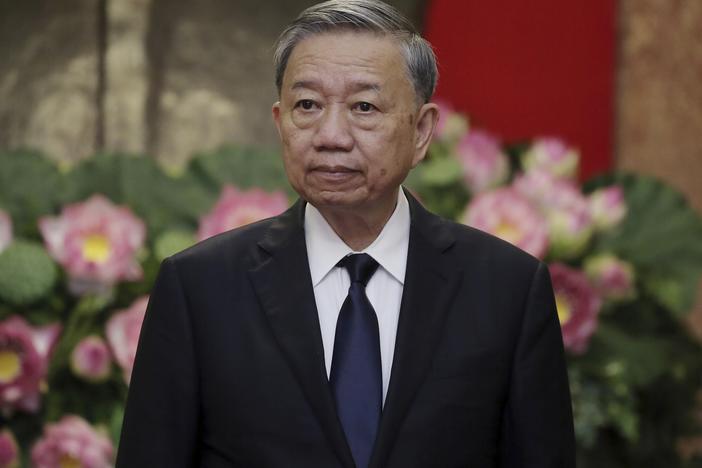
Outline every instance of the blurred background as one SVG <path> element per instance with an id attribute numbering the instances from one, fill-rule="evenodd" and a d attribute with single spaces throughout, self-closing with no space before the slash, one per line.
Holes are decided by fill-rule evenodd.
<path id="1" fill-rule="evenodd" d="M 1 148 L 34 147 L 61 161 L 76 161 L 101 151 L 141 153 L 179 165 L 195 151 L 216 147 L 225 142 L 273 146 L 278 145 L 268 110 L 276 95 L 272 82 L 271 47 L 284 24 L 312 1 L 203 0 L 196 2 L 181 0 L 1 0 L 0 7 L 0 142 Z M 584 177 L 613 166 L 659 175 L 687 194 L 696 209 L 702 210 L 702 194 L 697 183 L 702 172 L 702 89 L 699 85 L 702 72 L 702 3 L 683 0 L 599 0 L 563 2 L 544 0 L 526 5 L 514 0 L 483 2 L 396 0 L 391 2 L 417 23 L 436 47 L 441 73 L 438 95 L 508 140 L 556 133 L 582 149 Z"/>
<path id="2" fill-rule="evenodd" d="M 171 176 L 185 173 L 194 154 L 218 151 L 222 147 L 253 147 L 276 154 L 278 143 L 269 108 L 276 99 L 271 58 L 273 43 L 285 24 L 315 1 L 205 0 L 0 0 L 0 152 L 38 151 L 65 173 L 100 154 L 127 155 L 153 160 Z M 620 170 L 653 176 L 681 193 L 698 216 L 702 211 L 702 2 L 691 0 L 539 0 L 525 3 L 517 0 L 390 0 L 420 27 L 435 48 L 441 68 L 437 97 L 454 111 L 468 116 L 471 127 L 486 128 L 509 145 L 547 136 L 560 137 L 579 152 L 580 182 Z M 697 298 L 690 314 L 680 314 L 685 329 L 702 341 L 702 288 L 697 287 Z M 680 437 L 668 442 L 686 461 L 699 451 L 695 437 Z M 27 447 L 38 431 L 39 423 L 15 423 L 13 430 Z M 629 466 L 625 456 L 598 466 Z M 104 398 L 119 399 L 123 389 Z M 9 171 L 1 180 L 13 183 Z M 110 416 L 118 427 L 119 414 Z M 691 402 L 688 413 L 697 411 Z"/>
<path id="3" fill-rule="evenodd" d="M 216 148 L 225 143 L 278 147 L 269 109 L 276 97 L 271 64 L 272 45 L 285 23 L 313 1 L 202 0 L 195 3 L 183 0 L 1 0 L 0 11 L 0 148 L 35 147 L 59 162 L 75 162 L 99 152 L 146 154 L 168 164 L 182 166 L 194 152 Z M 511 141 L 542 135 L 559 135 L 582 151 L 582 179 L 613 167 L 656 175 L 683 192 L 698 211 L 702 211 L 702 140 L 699 136 L 702 123 L 702 3 L 682 0 L 598 0 L 565 2 L 545 0 L 527 4 L 513 0 L 496 0 L 492 2 L 437 0 L 396 0 L 392 2 L 419 26 L 437 49 L 441 76 L 437 95 L 471 116 L 471 120 Z M 702 312 L 697 327 L 702 333 Z"/>

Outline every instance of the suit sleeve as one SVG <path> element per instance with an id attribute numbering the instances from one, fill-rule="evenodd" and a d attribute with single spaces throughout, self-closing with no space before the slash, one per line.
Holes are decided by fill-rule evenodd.
<path id="1" fill-rule="evenodd" d="M 195 466 L 197 453 L 199 409 L 198 380 L 192 329 L 186 301 L 175 264 L 171 259 L 166 259 L 162 264 L 154 287 L 151 294 L 141 332 L 130 384 L 116 464 L 117 468 L 174 468 Z"/>
<path id="2" fill-rule="evenodd" d="M 526 303 L 520 332 L 515 349 L 508 400 L 504 412 L 501 451 L 501 468 L 575 468 L 575 447 L 570 393 L 561 332 L 549 273 L 545 265 L 540 263 L 534 275 Z"/>

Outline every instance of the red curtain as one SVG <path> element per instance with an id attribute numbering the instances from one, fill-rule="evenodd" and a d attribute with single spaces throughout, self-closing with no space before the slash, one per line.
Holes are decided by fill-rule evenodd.
<path id="1" fill-rule="evenodd" d="M 428 6 L 424 32 L 435 48 L 439 62 L 440 79 L 437 95 L 452 103 L 456 108 L 469 114 L 473 126 L 484 128 L 510 142 L 538 136 L 559 136 L 581 150 L 581 177 L 586 178 L 611 166 L 613 146 L 614 101 L 615 22 L 616 6 L 614 0 L 464 0 L 434 0 Z"/>

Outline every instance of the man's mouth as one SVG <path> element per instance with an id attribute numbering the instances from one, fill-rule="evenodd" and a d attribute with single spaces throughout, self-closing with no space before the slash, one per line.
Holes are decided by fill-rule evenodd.
<path id="1" fill-rule="evenodd" d="M 341 182 L 347 180 L 361 173 L 360 171 L 346 166 L 338 165 L 320 165 L 312 168 L 311 175 L 322 178 L 328 181 L 337 181 Z"/>

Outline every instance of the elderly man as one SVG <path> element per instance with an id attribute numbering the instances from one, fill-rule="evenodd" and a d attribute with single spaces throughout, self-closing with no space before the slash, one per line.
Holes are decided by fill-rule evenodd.
<path id="1" fill-rule="evenodd" d="M 509 467 L 558 468 L 574 466 L 574 444 L 569 392 L 559 325 L 547 268 L 537 260 L 496 238 L 432 215 L 399 186 L 410 171 L 424 158 L 438 117 L 437 107 L 429 102 L 436 84 L 436 64 L 431 48 L 394 8 L 372 0 L 335 1 L 315 5 L 304 12 L 281 34 L 275 56 L 279 99 L 272 114 L 280 135 L 286 172 L 300 199 L 285 214 L 214 237 L 163 262 L 143 327 L 130 389 L 117 465 L 124 468 L 155 467 Z"/>

